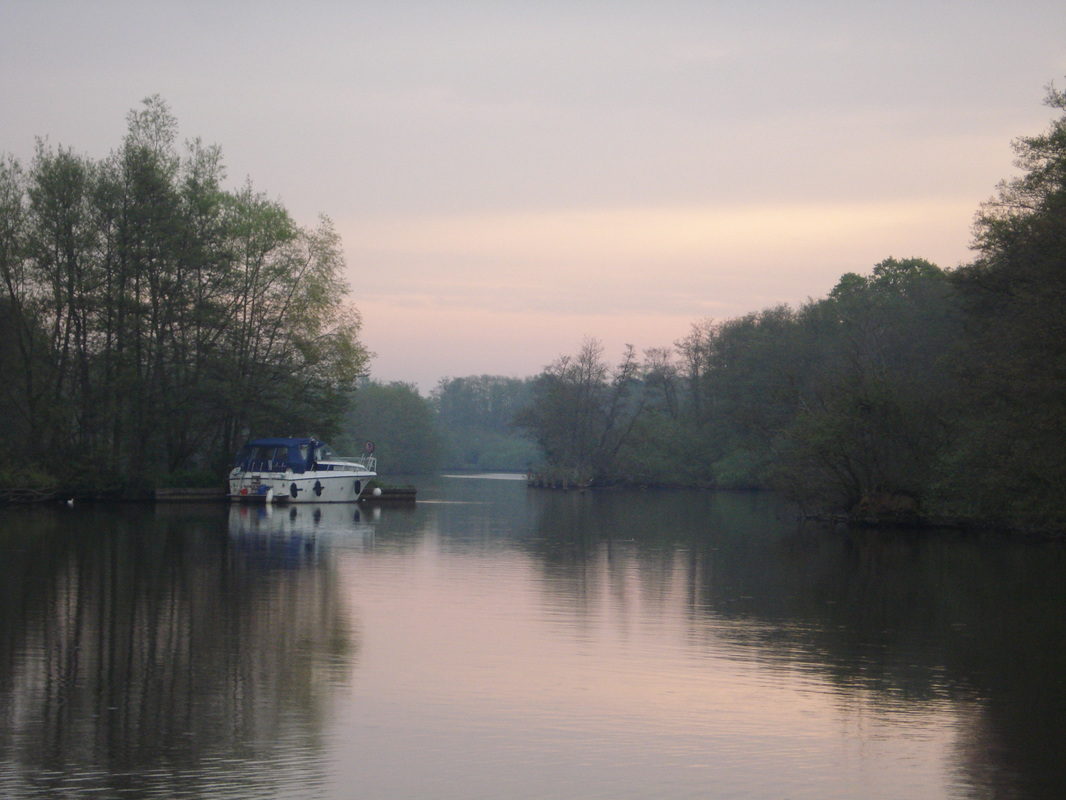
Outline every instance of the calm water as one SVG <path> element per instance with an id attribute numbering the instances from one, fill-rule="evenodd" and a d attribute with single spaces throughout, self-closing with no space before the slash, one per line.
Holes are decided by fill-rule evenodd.
<path id="1" fill-rule="evenodd" d="M 508 798 L 1060 798 L 1066 793 L 1066 767 L 1060 753 L 1066 734 L 1066 551 L 1060 544 L 946 534 L 851 532 L 801 526 L 768 496 L 671 492 L 570 494 L 530 491 L 519 480 L 443 478 L 421 484 L 418 507 L 372 510 L 338 506 L 262 509 L 221 506 L 0 510 L 0 796 L 7 798 Z"/>

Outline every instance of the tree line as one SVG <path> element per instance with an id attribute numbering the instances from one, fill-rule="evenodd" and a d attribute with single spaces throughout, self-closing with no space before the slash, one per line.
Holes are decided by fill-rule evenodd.
<path id="1" fill-rule="evenodd" d="M 846 273 L 828 295 L 795 308 L 782 305 L 724 321 L 700 320 L 672 347 L 626 352 L 612 365 L 595 339 L 528 380 L 483 375 L 444 379 L 426 399 L 412 385 L 368 382 L 358 314 L 346 301 L 340 241 L 327 218 L 311 229 L 298 226 L 282 205 L 252 188 L 227 189 L 221 151 L 196 139 L 177 148 L 177 124 L 164 101 L 154 96 L 129 113 L 127 134 L 118 149 L 99 161 L 40 140 L 31 164 L 0 156 L 0 409 L 6 425 L 0 455 L 0 485 L 58 482 L 95 488 L 157 483 L 196 469 L 214 483 L 246 435 L 314 431 L 357 453 L 365 439 L 378 439 L 390 470 L 535 468 L 547 479 L 579 484 L 672 485 L 783 489 L 810 507 L 874 514 L 941 514 L 1027 525 L 1066 525 L 1066 94 L 1050 88 L 1046 104 L 1060 113 L 1046 132 L 1014 142 L 1021 176 L 1003 182 L 975 217 L 973 262 L 945 270 L 921 258 L 886 258 L 865 275 Z"/>
<path id="2" fill-rule="evenodd" d="M 516 420 L 543 448 L 546 478 L 580 484 L 666 484 L 783 489 L 812 508 L 876 515 L 948 515 L 1014 525 L 1059 526 L 1066 524 L 1066 114 L 1061 114 L 1046 132 L 1014 141 L 1021 176 L 1001 182 L 994 197 L 975 214 L 974 262 L 946 270 L 920 258 L 884 259 L 868 275 L 844 274 L 828 296 L 796 308 L 782 305 L 725 321 L 699 320 L 675 347 L 649 350 L 640 357 L 629 347 L 616 365 L 608 363 L 598 342 L 587 340 L 576 354 L 561 357 L 535 378 L 531 404 Z M 1046 103 L 1059 112 L 1066 112 L 1066 94 L 1049 87 Z"/>
<path id="3" fill-rule="evenodd" d="M 441 468 L 470 471 L 527 471 L 541 456 L 538 446 L 513 425 L 514 418 L 531 400 L 532 378 L 516 378 L 493 375 L 442 378 L 426 398 L 416 385 L 400 382 L 382 383 L 371 380 L 362 381 L 342 424 L 342 431 L 336 442 L 339 451 L 360 453 L 366 440 L 374 441 L 381 456 L 382 469 L 389 473 L 428 473 Z"/>
<path id="4" fill-rule="evenodd" d="M 3 483 L 59 482 L 96 487 L 145 484 L 186 471 L 200 469 L 219 475 L 249 431 L 336 430 L 368 355 L 359 340 L 359 314 L 346 303 L 340 240 L 326 217 L 313 228 L 299 227 L 284 207 L 246 183 L 237 190 L 224 188 L 225 170 L 220 150 L 197 139 L 178 149 L 176 121 L 164 100 L 153 96 L 128 114 L 126 138 L 109 156 L 98 161 L 40 139 L 28 167 L 9 155 L 0 159 L 0 280 L 0 414 L 6 422 L 0 459 Z"/>

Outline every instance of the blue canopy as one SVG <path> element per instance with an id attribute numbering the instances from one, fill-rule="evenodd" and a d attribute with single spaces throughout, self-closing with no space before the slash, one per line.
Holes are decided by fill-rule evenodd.
<path id="1" fill-rule="evenodd" d="M 268 472 L 283 472 L 287 469 L 299 474 L 313 469 L 316 462 L 329 459 L 333 454 L 328 446 L 313 438 L 263 438 L 249 440 L 237 455 L 235 461 L 236 466 L 245 471 Z"/>

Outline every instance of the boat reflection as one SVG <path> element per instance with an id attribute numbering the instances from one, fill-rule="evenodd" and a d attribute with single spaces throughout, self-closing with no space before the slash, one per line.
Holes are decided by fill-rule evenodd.
<path id="1" fill-rule="evenodd" d="M 240 549 L 268 554 L 286 563 L 297 564 L 312 560 L 323 548 L 336 549 L 370 549 L 374 543 L 375 522 L 380 519 L 382 509 L 349 504 L 306 504 L 277 507 L 269 504 L 257 505 L 238 504 L 230 507 L 229 514 L 229 537 Z"/>

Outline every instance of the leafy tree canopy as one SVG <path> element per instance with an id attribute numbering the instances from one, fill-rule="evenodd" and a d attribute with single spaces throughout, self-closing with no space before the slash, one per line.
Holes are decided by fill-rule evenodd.
<path id="1" fill-rule="evenodd" d="M 166 103 L 155 95 L 129 113 L 126 137 L 108 157 L 97 161 L 41 139 L 28 169 L 8 155 L 0 160 L 0 278 L 12 341 L 0 351 L 6 384 L 1 402 L 11 421 L 12 440 L 0 458 L 65 472 L 64 477 L 119 483 L 151 482 L 174 471 L 205 466 L 220 471 L 244 436 L 312 429 L 328 433 L 336 425 L 369 355 L 359 341 L 360 317 L 347 302 L 340 239 L 325 216 L 312 228 L 299 227 L 279 203 L 268 200 L 248 184 L 234 191 L 223 187 L 225 172 L 220 150 L 197 139 L 177 147 L 177 122 Z"/>

